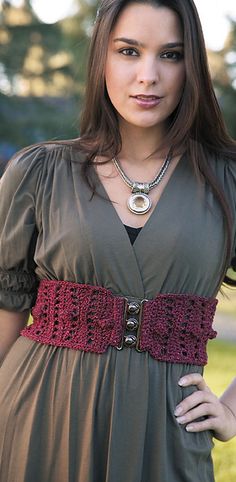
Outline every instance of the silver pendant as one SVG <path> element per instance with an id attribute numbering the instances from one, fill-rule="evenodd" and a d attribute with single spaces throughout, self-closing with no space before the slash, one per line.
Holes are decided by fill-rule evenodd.
<path id="1" fill-rule="evenodd" d="M 132 193 L 127 202 L 127 207 L 128 205 L 129 210 L 135 214 L 144 214 L 148 212 L 151 208 L 152 204 L 151 199 L 147 196 L 149 195 L 140 192 L 138 193 Z"/>

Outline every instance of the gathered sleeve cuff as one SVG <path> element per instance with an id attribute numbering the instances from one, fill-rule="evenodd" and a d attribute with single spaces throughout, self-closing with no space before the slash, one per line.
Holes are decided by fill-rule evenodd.
<path id="1" fill-rule="evenodd" d="M 21 272 L 17 272 L 13 270 L 5 271 L 0 268 L 0 308 L 6 308 L 11 309 L 15 311 L 23 311 L 31 308 L 34 304 L 36 299 L 37 293 L 38 282 L 34 273 Z"/>

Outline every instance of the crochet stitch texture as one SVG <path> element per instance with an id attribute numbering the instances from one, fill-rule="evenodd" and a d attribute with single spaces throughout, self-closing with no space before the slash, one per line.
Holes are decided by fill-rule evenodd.
<path id="1" fill-rule="evenodd" d="M 113 295 L 111 291 L 102 287 L 75 283 L 67 281 L 54 281 L 42 280 L 39 286 L 36 304 L 32 310 L 33 324 L 23 329 L 20 334 L 41 343 L 92 352 L 100 354 L 105 352 L 109 346 L 119 347 L 127 330 L 126 322 L 127 318 L 127 298 Z M 188 363 L 198 365 L 205 365 L 207 361 L 206 347 L 208 339 L 216 338 L 217 333 L 211 328 L 217 303 L 216 298 L 207 298 L 189 294 L 158 294 L 154 300 L 143 300 L 138 342 L 140 351 L 148 351 L 151 356 L 157 360 L 178 363 Z"/>

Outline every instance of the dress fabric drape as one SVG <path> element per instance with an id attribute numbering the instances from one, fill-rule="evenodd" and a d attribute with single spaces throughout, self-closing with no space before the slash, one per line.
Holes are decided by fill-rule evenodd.
<path id="1" fill-rule="evenodd" d="M 211 454 L 213 444 L 211 432 L 189 433 L 175 421 L 174 411 L 177 404 L 197 388 L 179 388 L 178 379 L 185 374 L 203 370 L 198 366 L 155 361 L 147 352 L 139 353 L 130 347 L 119 351 L 111 347 L 103 355 L 41 344 L 20 336 L 9 351 L 0 368 L 0 482 L 214 482 Z M 81 155 L 74 147 L 61 144 L 32 147 L 12 161 L 2 179 L 0 187 L 0 308 L 16 311 L 30 309 L 34 305 L 39 279 L 64 280 L 103 286 L 118 295 L 152 299 L 159 293 L 187 293 L 214 298 L 218 292 L 225 244 L 223 219 L 221 210 L 210 189 L 197 181 L 185 155 L 181 158 L 152 214 L 132 245 L 125 228 L 101 184 L 97 185 L 98 194 L 91 198 L 91 194 L 81 175 Z M 236 167 L 232 161 L 211 158 L 211 164 L 227 195 L 233 214 L 233 233 L 235 233 Z M 235 238 L 231 256 L 235 256 Z"/>

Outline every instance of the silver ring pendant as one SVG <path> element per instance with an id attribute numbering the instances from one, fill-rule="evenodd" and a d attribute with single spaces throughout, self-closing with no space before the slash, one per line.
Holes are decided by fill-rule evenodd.
<path id="1" fill-rule="evenodd" d="M 129 210 L 135 214 L 144 214 L 148 212 L 151 208 L 152 204 L 151 200 L 146 194 L 142 193 L 133 193 L 129 198 L 127 202 L 127 207 L 128 205 Z"/>

